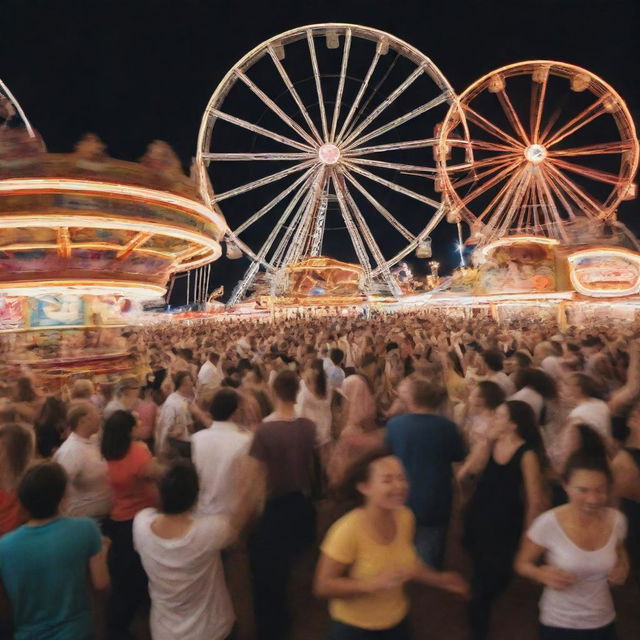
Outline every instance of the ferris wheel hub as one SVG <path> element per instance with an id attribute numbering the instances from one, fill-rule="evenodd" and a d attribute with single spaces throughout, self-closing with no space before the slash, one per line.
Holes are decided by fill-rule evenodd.
<path id="1" fill-rule="evenodd" d="M 532 164 L 536 165 L 542 162 L 547 156 L 547 152 L 546 148 L 542 145 L 538 144 L 532 144 L 525 149 L 524 154 L 527 160 Z"/>
<path id="2" fill-rule="evenodd" d="M 318 156 L 321 163 L 328 165 L 334 165 L 339 161 L 340 157 L 340 150 L 335 144 L 327 143 L 318 148 Z"/>

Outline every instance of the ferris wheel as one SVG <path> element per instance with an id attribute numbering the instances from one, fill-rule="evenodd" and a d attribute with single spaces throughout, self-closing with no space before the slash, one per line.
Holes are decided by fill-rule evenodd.
<path id="1" fill-rule="evenodd" d="M 512 64 L 493 71 L 476 81 L 459 96 L 459 109 L 450 110 L 441 128 L 440 173 L 450 221 L 463 220 L 468 223 L 477 243 L 483 244 L 501 236 L 515 234 L 546 235 L 566 241 L 570 223 L 585 219 L 597 222 L 614 220 L 620 201 L 636 196 L 633 180 L 638 164 L 638 142 L 632 117 L 620 95 L 602 79 L 582 68 L 561 62 L 536 60 Z M 468 128 L 474 159 L 472 169 L 461 172 L 447 163 L 453 132 L 462 125 Z"/>
<path id="2" fill-rule="evenodd" d="M 437 169 L 435 159 L 438 136 L 432 132 L 450 108 L 457 111 L 454 91 L 437 67 L 417 49 L 388 33 L 358 25 L 329 23 L 305 26 L 277 35 L 256 47 L 231 68 L 209 99 L 199 134 L 196 164 L 202 192 L 211 207 L 224 214 L 228 223 L 227 256 L 241 250 L 253 261 L 232 295 L 229 303 L 240 301 L 251 288 L 262 268 L 273 282 L 278 271 L 305 258 L 325 254 L 362 265 L 365 291 L 390 290 L 395 296 L 401 292 L 390 268 L 414 250 L 425 250 L 431 232 L 445 214 L 436 189 Z M 458 119 L 464 136 L 464 113 L 458 113 Z"/>

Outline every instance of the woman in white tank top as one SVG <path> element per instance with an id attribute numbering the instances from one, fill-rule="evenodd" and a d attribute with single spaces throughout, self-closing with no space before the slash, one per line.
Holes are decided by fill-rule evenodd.
<path id="1" fill-rule="evenodd" d="M 570 502 L 542 514 L 533 523 L 525 536 L 515 564 L 518 573 L 545 586 L 540 603 L 540 640 L 616 640 L 615 611 L 609 585 L 622 585 L 626 580 L 629 568 L 624 543 L 626 535 L 626 520 L 622 513 L 608 506 L 612 481 L 602 440 L 594 430 L 584 425 L 579 425 L 582 447 L 569 457 L 562 480 Z"/>

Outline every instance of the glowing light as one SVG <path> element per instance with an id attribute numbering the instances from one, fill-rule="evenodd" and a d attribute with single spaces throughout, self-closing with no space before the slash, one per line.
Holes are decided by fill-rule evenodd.
<path id="1" fill-rule="evenodd" d="M 161 204 L 169 204 L 200 216 L 216 224 L 219 228 L 220 237 L 227 229 L 226 221 L 220 214 L 212 210 L 204 204 L 185 197 L 149 188 L 97 181 L 48 178 L 14 178 L 0 181 L 0 192 L 20 192 L 43 191 L 47 192 L 64 191 L 72 191 L 127 196 Z"/>
<path id="2" fill-rule="evenodd" d="M 66 294 L 89 295 L 113 295 L 116 291 L 129 298 L 140 299 L 148 299 L 166 295 L 166 287 L 145 283 L 112 280 L 101 282 L 97 284 L 92 280 L 83 281 L 79 280 L 39 280 L 35 286 L 33 282 L 0 282 L 0 293 L 10 296 L 23 296 L 35 297 L 45 295 L 61 295 Z"/>
<path id="3" fill-rule="evenodd" d="M 538 236 L 528 236 L 521 235 L 517 236 L 509 236 L 498 239 L 482 247 L 480 252 L 483 258 L 486 258 L 489 252 L 500 246 L 518 244 L 530 244 L 528 243 L 540 244 L 550 246 L 555 246 L 559 244 L 559 240 L 553 238 Z"/>
<path id="4" fill-rule="evenodd" d="M 574 253 L 567 258 L 570 265 L 570 280 L 576 291 L 586 296 L 602 298 L 603 297 L 619 297 L 637 294 L 640 290 L 640 277 L 636 276 L 636 281 L 632 286 L 618 289 L 612 288 L 608 289 L 595 287 L 591 288 L 584 285 L 576 271 L 579 261 L 585 258 L 612 258 L 633 263 L 640 270 L 640 257 L 637 253 L 624 249 L 598 248 L 591 248 Z"/>

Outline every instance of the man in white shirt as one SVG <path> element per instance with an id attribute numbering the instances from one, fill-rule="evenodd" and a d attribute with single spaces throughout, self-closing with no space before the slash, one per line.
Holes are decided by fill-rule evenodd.
<path id="1" fill-rule="evenodd" d="M 107 516 L 111 506 L 111 495 L 108 482 L 107 462 L 102 458 L 97 441 L 94 437 L 99 431 L 101 419 L 99 410 L 89 401 L 76 401 L 70 409 L 67 420 L 71 433 L 54 455 L 53 460 L 64 467 L 68 476 L 68 488 L 65 514 L 74 517 L 86 516 L 99 519 Z"/>
<path id="2" fill-rule="evenodd" d="M 508 397 L 515 393 L 516 389 L 513 382 L 503 370 L 504 366 L 504 356 L 499 350 L 486 350 L 481 355 L 487 370 L 487 379 L 499 385 Z"/>
<path id="3" fill-rule="evenodd" d="M 233 510 L 238 494 L 238 488 L 243 474 L 244 462 L 252 440 L 252 434 L 242 430 L 230 420 L 238 408 L 239 396 L 233 388 L 222 388 L 213 396 L 210 409 L 213 422 L 209 428 L 199 431 L 192 436 L 192 459 L 197 469 L 200 480 L 200 491 L 197 510 L 198 515 L 228 514 Z"/>
<path id="4" fill-rule="evenodd" d="M 189 371 L 178 371 L 173 378 L 175 391 L 169 395 L 161 407 L 156 428 L 156 440 L 158 451 L 164 454 L 176 454 L 188 458 L 189 452 L 189 444 L 193 423 L 190 407 L 193 400 L 193 380 Z"/>
<path id="5" fill-rule="evenodd" d="M 149 579 L 149 593 L 152 604 L 150 616 L 151 635 L 156 640 L 230 640 L 235 616 L 225 581 L 220 550 L 235 540 L 255 505 L 251 500 L 240 498 L 234 514 L 193 517 L 192 510 L 198 495 L 198 476 L 192 464 L 184 459 L 173 462 L 159 483 L 161 509 L 144 509 L 136 515 L 133 525 L 133 541 Z"/>
<path id="6" fill-rule="evenodd" d="M 219 385 L 223 378 L 223 374 L 219 366 L 220 357 L 218 353 L 211 351 L 206 362 L 201 367 L 198 373 L 197 382 L 198 386 L 209 385 L 215 386 Z"/>

